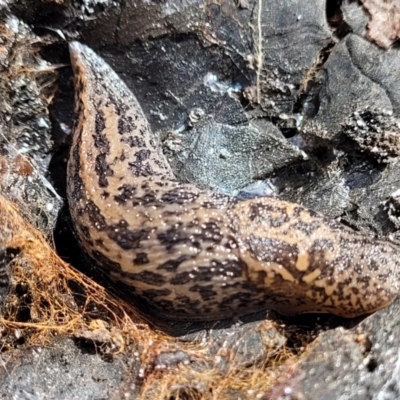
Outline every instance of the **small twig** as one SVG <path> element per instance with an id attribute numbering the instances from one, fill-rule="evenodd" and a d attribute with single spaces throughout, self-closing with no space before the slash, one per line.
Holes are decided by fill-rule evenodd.
<path id="1" fill-rule="evenodd" d="M 260 90 L 260 78 L 263 64 L 262 49 L 262 26 L 261 22 L 262 8 L 262 0 L 258 0 L 258 14 L 257 18 L 258 34 L 257 64 L 257 103 L 260 104 L 261 97 Z"/>

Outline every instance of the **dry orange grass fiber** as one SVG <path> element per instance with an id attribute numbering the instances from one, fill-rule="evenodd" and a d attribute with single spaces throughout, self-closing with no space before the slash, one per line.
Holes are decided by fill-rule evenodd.
<path id="1" fill-rule="evenodd" d="M 0 194 L 0 244 L 5 250 L 12 249 L 18 255 L 11 261 L 12 273 L 10 292 L 0 317 L 0 323 L 3 329 L 23 329 L 28 333 L 29 341 L 33 344 L 43 344 L 43 339 L 49 335 L 61 333 L 68 335 L 72 335 L 79 331 L 93 331 L 93 321 L 103 320 L 106 325 L 110 324 L 121 332 L 135 336 L 142 336 L 145 325 L 139 325 L 133 322 L 131 317 L 126 313 L 121 303 L 110 295 L 100 286 L 73 268 L 58 257 L 41 233 L 22 218 L 15 205 Z M 18 317 L 21 307 L 29 308 L 29 317 L 22 321 Z M 79 288 L 77 294 L 71 287 Z"/>

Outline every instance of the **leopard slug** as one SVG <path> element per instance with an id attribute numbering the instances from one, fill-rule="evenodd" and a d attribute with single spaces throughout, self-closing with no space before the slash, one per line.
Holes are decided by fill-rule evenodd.
<path id="1" fill-rule="evenodd" d="M 398 248 L 392 244 L 365 236 L 298 204 L 267 197 L 244 200 L 218 193 L 199 189 L 193 185 L 179 183 L 175 178 L 136 98 L 109 65 L 89 48 L 77 42 L 72 42 L 69 47 L 75 80 L 77 121 L 68 166 L 68 200 L 76 232 L 83 248 L 118 287 L 123 287 L 126 294 L 144 301 L 151 311 L 167 319 L 180 320 L 214 320 L 238 316 L 266 309 L 272 309 L 284 314 L 319 312 L 351 317 L 373 312 L 390 304 L 396 296 L 399 288 L 397 276 Z"/>

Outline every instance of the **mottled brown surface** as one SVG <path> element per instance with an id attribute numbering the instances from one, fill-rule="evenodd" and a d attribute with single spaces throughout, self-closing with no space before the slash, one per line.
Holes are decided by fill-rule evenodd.
<path id="1" fill-rule="evenodd" d="M 261 198 L 241 201 L 232 197 L 201 190 L 192 185 L 178 184 L 155 140 L 136 98 L 105 62 L 86 46 L 73 42 L 70 47 L 77 91 L 78 120 L 69 164 L 68 193 L 72 217 L 83 246 L 114 281 L 120 281 L 132 288 L 132 294 L 142 297 L 162 316 L 173 319 L 210 320 L 231 317 L 269 308 L 285 314 L 308 312 L 328 312 L 348 317 L 364 314 L 385 307 L 397 294 L 395 253 L 397 249 L 388 243 L 371 240 L 296 204 L 272 198 Z"/>

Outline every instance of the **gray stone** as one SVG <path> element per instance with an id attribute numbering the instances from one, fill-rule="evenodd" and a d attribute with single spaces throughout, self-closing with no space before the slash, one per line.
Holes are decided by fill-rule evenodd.
<path id="1" fill-rule="evenodd" d="M 305 132 L 330 140 L 337 140 L 341 132 L 342 123 L 356 111 L 362 109 L 367 105 L 371 109 L 398 114 L 400 101 L 400 84 L 396 77 L 400 66 L 400 53 L 396 48 L 389 51 L 383 51 L 368 41 L 354 34 L 349 34 L 346 38 L 335 46 L 328 60 L 319 74 L 321 86 L 318 96 L 320 104 L 318 113 L 315 118 L 305 122 L 304 127 Z"/>
<path id="2" fill-rule="evenodd" d="M 304 158 L 304 154 L 297 148 L 289 143 L 272 123 L 264 123 L 262 127 L 258 126 L 253 123 L 238 126 L 219 123 L 209 116 L 206 120 L 193 124 L 193 128 L 166 141 L 164 145 L 174 150 L 176 160 L 172 159 L 171 162 L 177 174 L 182 181 L 194 183 L 201 188 L 210 188 L 233 194 L 247 185 L 249 181 L 260 179 L 270 175 L 281 167 Z"/>
<path id="3" fill-rule="evenodd" d="M 327 23 L 325 13 L 325 3 L 317 1 L 285 0 L 271 0 L 257 3 L 252 22 L 254 29 L 254 39 L 253 67 L 256 72 L 257 81 L 255 85 L 260 85 L 261 94 L 259 100 L 269 113 L 276 115 L 283 113 L 293 113 L 297 97 L 306 87 L 310 71 L 318 64 L 321 51 L 332 41 L 332 33 Z"/>
<path id="4" fill-rule="evenodd" d="M 5 371 L 0 376 L 0 396 L 6 399 L 25 400 L 64 399 L 72 400 L 110 398 L 122 398 L 122 393 L 119 393 L 119 387 L 124 380 L 126 371 L 121 357 L 116 357 L 112 363 L 103 361 L 99 355 L 83 352 L 69 339 L 54 340 L 49 347 L 33 347 L 24 351 L 22 355 L 17 349 L 12 357 L 8 355 L 2 356 L 1 363 Z M 131 386 L 131 395 L 135 394 L 133 388 Z"/>
<path id="5" fill-rule="evenodd" d="M 396 400 L 400 398 L 400 382 L 398 378 L 400 371 L 400 364 L 398 344 L 400 340 L 400 300 L 396 300 L 389 308 L 378 312 L 367 318 L 355 327 L 349 330 L 338 328 L 321 334 L 308 350 L 306 355 L 296 367 L 303 372 L 303 379 L 297 384 L 296 389 L 302 392 L 307 399 L 320 400 L 335 400 L 339 399 L 354 400 L 363 400 L 369 398 L 391 400 Z"/>

